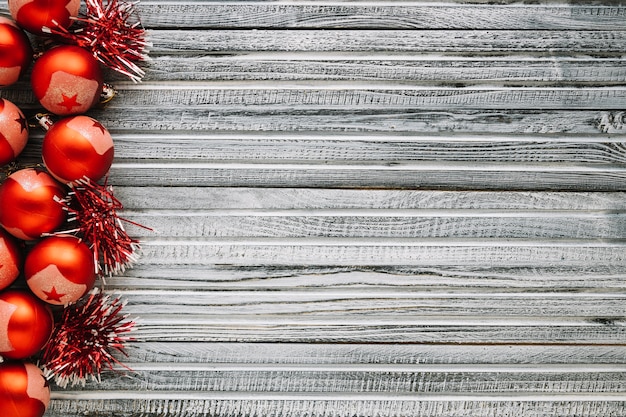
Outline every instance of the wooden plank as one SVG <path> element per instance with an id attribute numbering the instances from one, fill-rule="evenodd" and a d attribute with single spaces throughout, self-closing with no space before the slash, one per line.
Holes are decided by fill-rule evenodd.
<path id="1" fill-rule="evenodd" d="M 515 239 L 532 237 L 536 239 L 572 238 L 581 239 L 594 239 L 598 238 L 621 239 L 626 232 L 626 213 L 588 213 L 520 211 L 501 212 L 497 211 L 414 211 L 397 213 L 375 210 L 310 212 L 306 211 L 301 213 L 285 210 L 271 213 L 250 211 L 236 212 L 158 211 L 135 213 L 128 212 L 124 214 L 125 218 L 143 225 L 152 225 L 150 230 L 130 225 L 127 231 L 137 238 L 158 236 L 162 237 L 189 238 L 209 237 L 214 238 L 261 237 L 270 238 L 317 237 L 343 237 L 376 238 L 394 237 L 407 238 L 478 238 Z"/>
<path id="2" fill-rule="evenodd" d="M 130 417 L 137 414 L 184 417 L 199 417 L 208 415 L 264 417 L 270 415 L 282 417 L 305 413 L 312 417 L 327 417 L 341 415 L 359 415 L 368 416 L 383 415 L 393 417 L 414 417 L 416 413 L 436 417 L 456 417 L 460 415 L 471 417 L 482 417 L 486 414 L 499 415 L 511 412 L 517 415 L 531 415 L 539 417 L 548 417 L 556 415 L 578 415 L 604 417 L 608 415 L 619 415 L 626 405 L 619 395 L 542 395 L 536 394 L 500 396 L 494 394 L 485 396 L 476 394 L 431 396 L 414 394 L 404 396 L 389 394 L 385 396 L 358 395 L 340 396 L 312 395 L 248 394 L 198 393 L 168 392 L 161 393 L 142 393 L 141 397 L 134 392 L 118 392 L 86 398 L 78 392 L 69 392 L 62 395 L 57 394 L 49 413 L 51 417 L 72 415 L 93 416 L 104 413 L 124 417 Z"/>
<path id="3" fill-rule="evenodd" d="M 136 339 L 141 342 L 240 342 L 255 343 L 260 342 L 283 343 L 361 343 L 472 344 L 603 345 L 623 346 L 624 334 L 623 321 L 611 321 L 608 325 L 603 321 L 554 318 L 541 319 L 513 318 L 509 319 L 444 317 L 430 318 L 409 317 L 404 319 L 375 317 L 357 318 L 335 317 L 323 320 L 278 318 L 274 317 L 270 320 L 262 316 L 249 316 L 219 317 L 212 315 L 193 316 L 189 315 L 145 315 L 141 316 L 141 324 L 135 332 Z"/>
<path id="4" fill-rule="evenodd" d="M 530 292 L 561 291 L 595 291 L 620 293 L 626 286 L 622 278 L 626 271 L 626 265 L 587 265 L 579 267 L 569 265 L 514 267 L 488 265 L 480 267 L 473 266 L 419 267 L 405 265 L 360 267 L 356 266 L 300 266 L 254 265 L 248 267 L 239 265 L 144 265 L 126 271 L 125 276 L 106 278 L 108 288 L 125 290 L 134 289 L 165 289 L 178 290 L 201 289 L 208 291 L 225 290 L 241 290 L 272 291 L 288 289 L 316 289 L 327 288 L 352 289 L 356 292 L 361 289 L 375 288 L 414 291 L 441 290 L 469 290 L 521 291 L 525 289 Z"/>
<path id="5" fill-rule="evenodd" d="M 106 372 L 104 383 L 87 383 L 86 390 L 111 391 L 177 391 L 200 392 L 323 393 L 330 395 L 349 393 L 381 393 L 385 392 L 402 393 L 443 394 L 451 392 L 483 392 L 507 394 L 521 393 L 532 394 L 541 392 L 589 394 L 596 391 L 599 395 L 623 392 L 626 381 L 624 374 L 625 367 L 613 364 L 606 366 L 591 366 L 579 365 L 577 370 L 571 366 L 542 365 L 538 366 L 450 365 L 358 365 L 306 366 L 273 364 L 269 366 L 208 364 L 143 364 L 127 363 L 135 372 Z"/>
<path id="6" fill-rule="evenodd" d="M 282 4 L 264 3 L 201 1 L 191 3 L 154 1 L 140 2 L 139 11 L 145 26 L 151 28 L 197 28 L 210 29 L 229 28 L 356 28 L 379 29 L 482 29 L 581 30 L 624 30 L 625 24 L 626 8 L 619 4 L 614 6 L 549 4 L 545 5 L 482 5 L 460 4 L 383 2 L 379 3 L 358 2 L 347 4 L 343 2 L 320 3 L 316 2 L 303 2 Z"/>
<path id="7" fill-rule="evenodd" d="M 334 56 L 320 53 L 284 54 L 273 53 L 262 56 L 213 56 L 193 58 L 187 57 L 156 57 L 143 67 L 147 74 L 143 81 L 184 80 L 249 80 L 268 79 L 284 81 L 307 80 L 370 80 L 374 81 L 391 80 L 418 82 L 422 84 L 444 86 L 453 84 L 457 86 L 486 85 L 497 83 L 505 86 L 586 85 L 622 85 L 626 77 L 626 71 L 618 59 L 569 60 L 557 58 L 532 60 L 524 57 L 514 57 L 473 59 L 436 56 L 409 57 L 404 55 L 391 57 L 387 54 L 378 56 L 373 54 L 350 56 L 344 52 Z M 121 75 L 112 79 L 121 80 Z"/>
<path id="8" fill-rule="evenodd" d="M 423 365 L 497 365 L 505 367 L 509 365 L 566 365 L 570 371 L 587 366 L 602 365 L 597 369 L 604 369 L 613 365 L 623 365 L 626 360 L 626 348 L 622 346 L 580 346 L 528 345 L 520 344 L 504 345 L 404 344 L 351 344 L 291 343 L 287 344 L 263 343 L 219 343 L 153 342 L 138 343 L 134 342 L 129 344 L 127 351 L 132 362 L 137 364 L 144 363 L 190 364 L 197 363 L 232 365 L 299 365 L 303 366 L 320 364 L 328 366 L 393 364 L 418 366 Z"/>
<path id="9" fill-rule="evenodd" d="M 561 165 L 541 166 L 530 164 L 507 165 L 499 164 L 480 165 L 474 164 L 424 163 L 384 165 L 362 164 L 353 166 L 343 165 L 298 164 L 216 163 L 193 163 L 162 162 L 158 163 L 117 163 L 111 167 L 111 182 L 115 185 L 175 186 L 248 187 L 260 186 L 279 187 L 359 188 L 363 187 L 382 188 L 484 190 L 552 190 L 575 191 L 621 191 L 626 189 L 626 169 L 619 166 L 596 167 L 592 166 Z"/>
<path id="10" fill-rule="evenodd" d="M 149 209 L 184 210 L 331 210 L 339 209 L 432 210 L 555 210 L 620 212 L 626 210 L 626 192 L 601 193 L 597 192 L 497 192 L 479 191 L 475 192 L 418 190 L 373 190 L 369 189 L 349 190 L 299 188 L 234 188 L 184 187 L 168 188 L 165 193 L 160 186 L 151 187 L 133 186 L 115 186 L 115 192 L 129 210 Z"/>
<path id="11" fill-rule="evenodd" d="M 115 291 L 129 301 L 127 311 L 132 315 L 156 316 L 160 314 L 167 316 L 198 316 L 209 314 L 220 321 L 232 316 L 242 320 L 261 314 L 269 325 L 276 320 L 279 324 L 287 317 L 295 322 L 313 320 L 325 325 L 338 321 L 362 320 L 368 318 L 384 320 L 395 317 L 399 322 L 413 319 L 417 322 L 445 317 L 462 322 L 478 317 L 486 320 L 499 319 L 538 321 L 543 322 L 546 316 L 556 321 L 566 318 L 605 321 L 608 326 L 618 324 L 626 313 L 625 296 L 616 292 L 535 292 L 515 290 L 461 289 L 452 290 L 418 289 L 363 288 L 356 292 L 354 288 L 285 288 L 262 292 L 252 289 L 206 291 L 202 289 L 192 290 L 152 290 L 144 289 Z"/>
<path id="12" fill-rule="evenodd" d="M 436 110 L 473 109 L 532 109 L 536 110 L 579 109 L 623 110 L 626 106 L 626 89 L 618 87 L 612 88 L 532 88 L 480 87 L 464 89 L 425 87 L 413 85 L 386 83 L 328 83 L 268 82 L 256 81 L 247 84 L 243 82 L 181 83 L 177 85 L 153 83 L 131 84 L 117 84 L 120 94 L 107 108 L 112 109 L 163 106 L 193 106 L 206 111 L 212 106 L 261 106 L 268 111 L 274 106 L 285 106 L 305 109 L 312 107 L 361 109 L 383 108 L 426 108 Z"/>
<path id="13" fill-rule="evenodd" d="M 553 165 L 563 164 L 618 167 L 626 162 L 625 138 L 620 136 L 609 137 L 602 135 L 594 137 L 522 135 L 513 136 L 455 135 L 438 136 L 434 135 L 355 134 L 338 136 L 331 134 L 246 134 L 175 132 L 167 134 L 131 134 L 119 133 L 115 135 L 116 162 L 148 161 L 227 162 L 239 162 L 249 161 L 281 164 L 299 162 L 328 164 L 346 162 L 353 164 L 375 164 L 384 161 L 389 165 L 418 162 L 427 164 L 431 161 L 491 164 L 514 164 L 525 163 Z M 30 150 L 24 155 L 39 156 L 40 142 L 31 137 Z"/>
<path id="14" fill-rule="evenodd" d="M 401 264 L 416 266 L 464 266 L 473 267 L 504 264 L 517 267 L 565 265 L 583 267 L 589 264 L 600 263 L 608 266 L 621 265 L 626 261 L 624 240 L 554 240 L 440 239 L 432 238 L 416 240 L 412 239 L 348 239 L 301 238 L 281 239 L 262 238 L 250 239 L 234 239 L 143 240 L 143 254 L 139 264 L 170 265 L 183 262 L 190 265 L 228 264 L 246 266 L 259 265 L 335 265 L 369 266 Z"/>
<path id="15" fill-rule="evenodd" d="M 109 128 L 126 131 L 136 129 L 145 132 L 181 130 L 243 132 L 257 131 L 262 132 L 280 131 L 285 132 L 320 132 L 330 133 L 371 132 L 375 133 L 388 132 L 413 134 L 417 132 L 447 135 L 454 133 L 510 135 L 529 134 L 565 134 L 598 135 L 604 133 L 624 135 L 626 128 L 623 111 L 591 110 L 546 110 L 542 111 L 501 109 L 497 110 L 480 110 L 456 109 L 452 111 L 417 108 L 394 109 L 382 107 L 368 109 L 314 108 L 309 109 L 253 107 L 240 108 L 213 106 L 206 108 L 191 107 L 179 108 L 169 108 L 167 112 L 162 112 L 159 108 L 143 107 L 136 112 L 108 110 L 92 112 L 94 116 Z"/>
<path id="16" fill-rule="evenodd" d="M 261 59 L 265 56 L 280 57 L 276 52 L 290 52 L 286 56 L 301 57 L 295 53 L 323 53 L 323 57 L 334 60 L 354 59 L 372 54 L 388 59 L 393 59 L 397 56 L 421 60 L 421 54 L 444 53 L 451 57 L 463 54 L 478 58 L 487 56 L 495 59 L 506 56 L 551 58 L 558 62 L 572 60 L 594 60 L 604 56 L 618 58 L 626 39 L 626 34 L 622 31 L 610 29 L 601 31 L 588 28 L 582 31 L 569 28 L 558 30 L 499 30 L 495 31 L 474 29 L 468 30 L 430 30 L 422 29 L 400 30 L 343 30 L 339 29 L 309 30 L 304 29 L 294 30 L 267 29 L 235 30 L 225 28 L 218 30 L 148 30 L 148 36 L 152 43 L 151 56 L 182 56 L 192 60 L 206 54 L 227 57 L 232 55 L 250 60 Z M 333 55 L 333 51 L 342 53 Z"/>

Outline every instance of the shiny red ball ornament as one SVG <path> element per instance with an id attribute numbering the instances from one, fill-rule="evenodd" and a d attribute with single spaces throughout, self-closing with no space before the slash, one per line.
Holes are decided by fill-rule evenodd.
<path id="1" fill-rule="evenodd" d="M 45 238 L 36 244 L 26 256 L 24 271 L 27 284 L 35 295 L 47 303 L 58 305 L 65 305 L 77 301 L 93 288 L 96 277 L 94 256 L 88 245 L 76 237 L 69 235 L 58 235 Z"/>
<path id="2" fill-rule="evenodd" d="M 29 40 L 25 33 L 10 19 L 0 16 L 0 87 L 13 85 L 32 63 L 33 51 Z"/>
<path id="3" fill-rule="evenodd" d="M 103 87 L 103 75 L 98 61 L 88 52 L 81 47 L 69 45 L 63 45 L 52 48 L 35 61 L 31 76 L 31 86 L 36 97 L 42 106 L 52 113 L 63 116 L 84 113 L 99 102 Z"/>
<path id="4" fill-rule="evenodd" d="M 4 165 L 14 160 L 22 151 L 26 145 L 29 133 L 28 122 L 21 110 L 13 103 L 5 99 L 0 99 L 0 165 Z"/>
<path id="5" fill-rule="evenodd" d="M 23 359 L 37 354 L 48 341 L 52 333 L 54 324 L 51 310 L 47 305 L 27 291 L 17 290 L 6 290 L 0 294 L 0 356 L 11 359 Z"/>
<path id="6" fill-rule="evenodd" d="M 42 145 L 42 153 L 43 161 L 49 173 L 58 180 L 64 183 L 73 183 L 78 180 L 86 178 L 96 182 L 106 175 L 112 163 L 114 155 L 114 145 L 113 140 L 107 129 L 95 119 L 86 116 L 80 115 L 60 120 L 53 124 L 45 136 Z"/>
<path id="7" fill-rule="evenodd" d="M 48 382 L 39 368 L 33 364 L 20 362 L 7 362 L 0 365 L 0 409 L 3 417 L 42 417 L 44 414 L 50 402 L 50 390 Z"/>
<path id="8" fill-rule="evenodd" d="M 68 28 L 73 22 L 71 18 L 77 16 L 80 8 L 80 0 L 8 0 L 9 9 L 12 16 L 21 27 L 34 34 L 43 34 L 46 27 L 50 28 L 59 27 Z"/>
<path id="9" fill-rule="evenodd" d="M 30 168 L 26 168 L 18 171 L 9 176 L 0 186 L 0 224 L 4 229 L 17 238 L 25 240 L 34 240 L 46 233 L 54 232 L 64 221 L 66 217 L 66 211 L 58 201 L 66 198 L 66 191 L 62 185 L 44 171 Z"/>
<path id="10" fill-rule="evenodd" d="M 22 266 L 22 254 L 16 240 L 11 235 L 0 229 L 0 291 L 10 286 L 18 277 Z"/>

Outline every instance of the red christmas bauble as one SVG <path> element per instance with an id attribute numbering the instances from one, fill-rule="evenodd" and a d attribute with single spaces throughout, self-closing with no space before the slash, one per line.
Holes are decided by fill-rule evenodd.
<path id="1" fill-rule="evenodd" d="M 27 119 L 18 107 L 11 102 L 5 99 L 0 99 L 0 165 L 4 165 L 14 160 L 22 151 L 27 144 L 29 132 Z"/>
<path id="2" fill-rule="evenodd" d="M 43 34 L 43 27 L 54 28 L 60 26 L 67 29 L 72 23 L 71 17 L 77 17 L 80 6 L 80 0 L 8 0 L 9 11 L 19 25 L 30 32 L 37 34 Z"/>
<path id="3" fill-rule="evenodd" d="M 0 294 L 0 355 L 12 359 L 23 359 L 38 353 L 48 341 L 52 333 L 54 323 L 51 310 L 47 305 L 28 292 L 20 290 L 6 290 Z"/>
<path id="4" fill-rule="evenodd" d="M 66 192 L 62 185 L 45 172 L 37 169 L 27 168 L 18 171 L 9 176 L 0 186 L 0 225 L 11 234 L 19 239 L 32 240 L 39 238 L 42 234 L 52 232 L 62 224 L 66 217 L 66 212 L 60 203 L 54 200 L 65 198 Z"/>
<path id="5" fill-rule="evenodd" d="M 0 230 L 0 291 L 11 285 L 19 275 L 22 264 L 22 254 L 16 240 L 10 235 L 4 231 Z"/>
<path id="6" fill-rule="evenodd" d="M 50 174 L 58 180 L 64 183 L 72 183 L 84 177 L 96 182 L 106 174 L 111 166 L 114 155 L 114 147 L 113 140 L 107 129 L 96 120 L 86 116 L 80 115 L 60 120 L 53 125 L 44 137 L 42 148 L 43 161 Z"/>
<path id="7" fill-rule="evenodd" d="M 32 61 L 33 51 L 29 40 L 25 33 L 10 19 L 0 16 L 0 87 L 10 85 L 16 82 L 19 78 L 29 66 Z"/>
<path id="8" fill-rule="evenodd" d="M 49 385 L 42 372 L 38 367 L 30 363 L 14 362 L 0 363 L 0 409 L 3 417 L 42 417 L 44 414 L 50 402 L 50 390 Z"/>
<path id="9" fill-rule="evenodd" d="M 76 237 L 68 235 L 58 235 L 45 238 L 36 244 L 26 256 L 24 271 L 26 281 L 31 290 L 36 296 L 50 304 L 63 305 L 77 301 L 94 287 L 96 277 L 94 256 L 88 245 Z"/>
<path id="10" fill-rule="evenodd" d="M 99 101 L 103 86 L 103 76 L 99 63 L 91 54 L 81 47 L 69 45 L 62 45 L 51 49 L 43 54 L 34 64 L 31 76 L 31 83 L 34 94 L 44 108 L 53 113 L 64 116 L 84 113 Z"/>

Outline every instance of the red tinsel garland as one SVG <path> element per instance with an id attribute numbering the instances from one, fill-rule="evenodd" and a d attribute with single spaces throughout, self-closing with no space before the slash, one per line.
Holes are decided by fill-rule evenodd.
<path id="1" fill-rule="evenodd" d="M 123 208 L 122 203 L 114 196 L 112 187 L 108 185 L 106 179 L 103 185 L 95 183 L 85 178 L 71 185 L 71 190 L 68 194 L 67 198 L 59 201 L 69 213 L 68 222 L 76 221 L 77 227 L 71 230 L 67 230 L 59 233 L 74 233 L 90 244 L 93 251 L 97 274 L 110 276 L 124 272 L 126 268 L 136 261 L 137 257 L 136 253 L 140 248 L 139 241 L 129 236 L 125 230 L 123 223 L 124 222 L 148 229 L 147 227 L 123 218 L 118 215 L 117 211 Z"/>
<path id="2" fill-rule="evenodd" d="M 90 296 L 76 304 L 66 307 L 56 325 L 50 342 L 46 346 L 43 351 L 42 359 L 44 371 L 47 377 L 54 377 L 56 383 L 62 387 L 79 384 L 84 385 L 89 377 L 98 382 L 103 368 L 113 369 L 114 364 L 129 369 L 111 354 L 114 350 L 126 355 L 124 343 L 133 339 L 125 334 L 135 327 L 135 322 L 128 319 L 128 315 L 120 314 L 125 304 L 119 297 L 114 298 L 99 291 L 93 291 Z"/>

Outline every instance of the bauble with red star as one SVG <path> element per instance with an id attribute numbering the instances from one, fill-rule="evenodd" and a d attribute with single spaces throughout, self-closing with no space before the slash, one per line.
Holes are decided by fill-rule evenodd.
<path id="1" fill-rule="evenodd" d="M 99 102 L 103 87 L 103 75 L 99 63 L 94 56 L 81 47 L 70 45 L 61 45 L 50 49 L 35 61 L 31 76 L 31 85 L 35 96 L 43 107 L 54 114 L 62 116 L 81 114 L 86 112 Z"/>
<path id="2" fill-rule="evenodd" d="M 96 273 L 94 255 L 88 245 L 73 235 L 56 235 L 40 240 L 27 254 L 24 267 L 24 273 L 28 286 L 34 294 L 45 302 L 56 305 L 66 305 L 82 298 L 95 285 Z"/>
<path id="3" fill-rule="evenodd" d="M 8 100 L 0 98 L 0 165 L 4 165 L 15 160 L 25 147 L 28 141 L 29 133 L 29 129 L 27 120 L 21 110 L 14 104 Z"/>
<path id="4" fill-rule="evenodd" d="M 114 145 L 113 140 L 107 129 L 98 121 L 88 116 L 80 115 L 63 119 L 53 124 L 45 136 L 42 145 L 42 155 L 44 164 L 51 175 L 61 182 L 66 183 L 74 183 L 80 179 L 87 178 L 96 182 L 106 175 L 110 168 L 114 157 Z"/>

